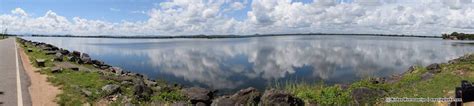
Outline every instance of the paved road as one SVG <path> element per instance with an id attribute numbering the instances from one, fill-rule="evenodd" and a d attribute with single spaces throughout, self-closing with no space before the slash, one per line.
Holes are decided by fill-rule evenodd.
<path id="1" fill-rule="evenodd" d="M 30 106 L 31 102 L 28 91 L 29 80 L 22 66 L 21 60 L 16 50 L 15 42 L 15 38 L 11 37 L 7 39 L 0 40 L 0 102 L 0 106 Z"/>

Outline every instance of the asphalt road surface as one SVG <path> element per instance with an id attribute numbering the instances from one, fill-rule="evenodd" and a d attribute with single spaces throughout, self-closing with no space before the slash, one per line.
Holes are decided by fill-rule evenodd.
<path id="1" fill-rule="evenodd" d="M 22 66 L 21 60 L 17 50 L 15 45 L 16 45 L 14 36 L 9 38 L 0 40 L 0 106 L 31 106 L 31 100 L 28 91 L 28 86 L 30 82 Z"/>

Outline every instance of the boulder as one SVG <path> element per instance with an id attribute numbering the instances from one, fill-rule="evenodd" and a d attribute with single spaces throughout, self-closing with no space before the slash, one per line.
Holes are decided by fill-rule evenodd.
<path id="1" fill-rule="evenodd" d="M 264 105 L 299 105 L 304 105 L 304 102 L 300 99 L 295 97 L 289 93 L 286 92 L 282 90 L 271 89 L 266 91 L 265 92 L 262 97 L 261 100 Z"/>
<path id="2" fill-rule="evenodd" d="M 430 72 L 425 72 L 427 73 L 423 73 L 421 76 L 421 80 L 424 80 L 422 81 L 430 79 L 435 76 L 434 75 L 434 74 Z"/>
<path id="3" fill-rule="evenodd" d="M 144 80 L 144 81 L 146 85 L 151 87 L 159 85 L 158 84 L 156 81 L 152 80 Z"/>
<path id="4" fill-rule="evenodd" d="M 109 84 L 102 87 L 102 92 L 106 95 L 111 95 L 116 93 L 120 91 L 119 90 L 120 86 L 115 84 Z"/>
<path id="5" fill-rule="evenodd" d="M 441 68 L 440 64 L 434 63 L 435 64 L 431 64 L 426 67 L 426 68 L 428 71 L 428 72 L 436 74 L 436 73 L 440 73 L 441 72 Z"/>
<path id="6" fill-rule="evenodd" d="M 60 73 L 64 70 L 62 68 L 58 67 L 54 67 L 51 69 L 51 73 Z"/>
<path id="7" fill-rule="evenodd" d="M 68 61 L 73 62 L 75 62 L 79 60 L 80 59 L 74 56 L 69 56 L 67 57 Z"/>
<path id="8" fill-rule="evenodd" d="M 73 51 L 71 55 L 71 56 L 79 58 L 81 54 L 81 53 L 77 51 Z"/>
<path id="9" fill-rule="evenodd" d="M 84 89 L 81 89 L 81 93 L 87 97 L 91 97 L 92 96 L 92 92 L 88 90 Z"/>
<path id="10" fill-rule="evenodd" d="M 121 68 L 117 67 L 111 67 L 107 70 L 109 71 L 120 75 L 123 74 L 123 70 Z"/>
<path id="11" fill-rule="evenodd" d="M 27 52 L 33 52 L 33 51 L 30 47 L 29 49 L 28 47 Z"/>
<path id="12" fill-rule="evenodd" d="M 389 76 L 386 80 L 386 83 L 391 84 L 396 83 L 400 81 L 402 79 L 403 75 L 393 75 Z"/>
<path id="13" fill-rule="evenodd" d="M 79 62 L 78 60 L 79 65 L 80 64 L 91 64 L 92 62 L 92 61 L 88 54 L 84 53 L 81 55 Z"/>
<path id="14" fill-rule="evenodd" d="M 63 55 L 68 55 L 70 52 L 68 50 L 62 49 L 58 51 Z"/>
<path id="15" fill-rule="evenodd" d="M 213 93 L 215 92 L 211 92 L 211 91 L 204 88 L 196 87 L 193 87 L 189 88 L 185 88 L 180 91 L 190 100 L 192 104 L 196 104 L 200 102 L 211 105 L 211 100 L 212 100 L 214 95 Z"/>
<path id="16" fill-rule="evenodd" d="M 251 87 L 249 88 L 243 89 L 234 94 L 230 96 L 223 96 L 214 100 L 212 104 L 214 105 L 221 106 L 239 105 L 245 105 L 250 104 L 257 105 L 260 101 L 261 93 L 258 92 L 256 88 Z"/>
<path id="17" fill-rule="evenodd" d="M 152 89 L 150 87 L 146 86 L 143 80 L 141 79 L 135 79 L 134 82 L 135 83 L 133 92 L 134 94 L 135 99 L 137 100 L 146 101 L 150 100 L 153 93 Z"/>
<path id="18" fill-rule="evenodd" d="M 110 68 L 110 66 L 106 65 L 101 65 L 103 66 L 99 66 L 99 70 L 100 69 L 104 70 Z"/>
<path id="19" fill-rule="evenodd" d="M 105 64 L 104 63 L 104 62 L 97 60 L 91 60 L 91 63 L 98 66 L 99 67 Z"/>
<path id="20" fill-rule="evenodd" d="M 369 81 L 373 84 L 380 84 L 385 83 L 386 79 L 382 77 L 383 78 L 377 77 L 379 78 L 371 78 Z"/>
<path id="21" fill-rule="evenodd" d="M 356 104 L 363 104 L 361 105 L 368 104 L 373 104 L 379 98 L 387 94 L 385 91 L 381 90 L 377 90 L 371 89 L 364 87 L 359 87 L 361 88 L 357 88 L 353 90 L 352 89 L 351 95 Z"/>
<path id="22" fill-rule="evenodd" d="M 43 59 L 38 59 L 34 60 L 36 61 L 38 67 L 45 67 L 45 60 Z"/>
<path id="23" fill-rule="evenodd" d="M 60 53 L 58 52 L 55 54 L 54 61 L 61 61 L 59 62 L 63 61 L 64 56 Z"/>
<path id="24" fill-rule="evenodd" d="M 129 81 L 123 81 L 119 84 L 124 85 L 132 85 L 133 83 Z"/>

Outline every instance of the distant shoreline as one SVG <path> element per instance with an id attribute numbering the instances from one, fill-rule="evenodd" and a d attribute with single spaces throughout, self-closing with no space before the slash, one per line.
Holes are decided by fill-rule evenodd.
<path id="1" fill-rule="evenodd" d="M 261 37 L 265 37 L 286 36 L 309 36 L 328 35 L 349 36 L 372 36 L 393 37 L 408 37 L 429 38 L 443 38 L 440 36 L 430 36 L 410 35 L 404 35 L 384 34 L 346 34 L 326 33 L 307 33 L 303 34 L 299 33 L 300 34 L 265 34 L 245 35 L 189 35 L 169 36 L 154 36 L 150 35 L 144 36 L 116 36 L 106 35 L 88 36 L 68 35 L 12 35 L 10 36 L 31 37 L 62 37 L 83 38 L 107 38 L 128 39 L 164 39 L 185 38 L 190 38 L 209 39 L 230 38 L 242 38 Z"/>

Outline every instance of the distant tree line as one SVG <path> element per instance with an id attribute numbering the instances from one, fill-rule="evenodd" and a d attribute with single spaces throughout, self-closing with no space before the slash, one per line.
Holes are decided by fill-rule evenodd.
<path id="1" fill-rule="evenodd" d="M 444 39 L 457 40 L 474 40 L 474 34 L 469 34 L 454 32 L 450 33 L 452 34 L 442 34 L 442 38 Z"/>

